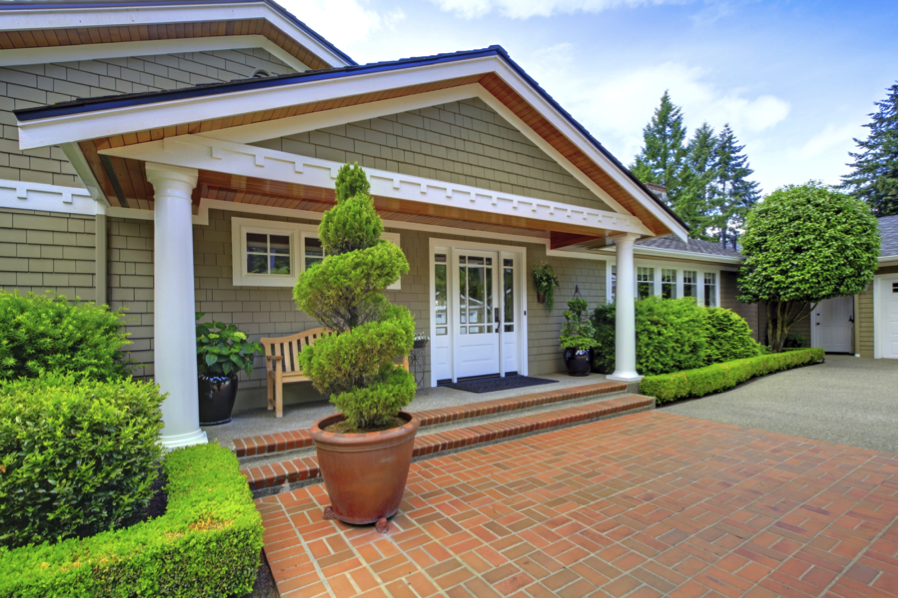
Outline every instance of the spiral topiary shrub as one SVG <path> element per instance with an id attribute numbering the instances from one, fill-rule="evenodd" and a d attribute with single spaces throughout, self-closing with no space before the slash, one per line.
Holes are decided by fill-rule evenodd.
<path id="1" fill-rule="evenodd" d="M 414 342 L 414 320 L 408 308 L 391 305 L 383 295 L 384 290 L 410 270 L 401 248 L 381 238 L 383 226 L 368 192 L 370 187 L 363 170 L 357 165 L 343 165 L 339 172 L 336 185 L 337 206 L 326 212 L 318 230 L 325 256 L 323 261 L 300 274 L 293 293 L 297 306 L 337 334 L 322 338 L 304 349 L 300 355 L 302 370 L 319 392 L 330 396 L 330 400 L 345 416 L 347 425 L 355 432 L 390 428 L 395 425 L 397 413 L 413 399 L 416 389 L 413 375 L 394 363 L 395 359 L 410 352 Z"/>

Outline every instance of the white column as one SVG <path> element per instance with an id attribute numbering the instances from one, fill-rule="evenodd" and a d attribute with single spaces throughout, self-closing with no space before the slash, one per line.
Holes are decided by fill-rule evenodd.
<path id="1" fill-rule="evenodd" d="M 615 371 L 612 375 L 607 375 L 607 379 L 615 381 L 630 382 L 639 381 L 642 377 L 636 372 L 636 347 L 635 324 L 635 271 L 633 255 L 633 249 L 634 243 L 639 236 L 634 233 L 613 237 L 616 248 L 616 325 Z"/>
<path id="2" fill-rule="evenodd" d="M 155 381 L 168 396 L 162 406 L 164 424 L 161 441 L 163 446 L 168 449 L 208 442 L 206 434 L 199 426 L 195 323 L 194 257 L 192 237 L 192 192 L 197 183 L 198 171 L 193 169 L 146 163 L 147 178 L 154 188 L 155 225 L 154 230 L 154 359 Z"/>

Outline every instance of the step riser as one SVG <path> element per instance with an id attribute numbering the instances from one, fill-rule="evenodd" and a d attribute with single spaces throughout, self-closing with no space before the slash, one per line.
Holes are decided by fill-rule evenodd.
<path id="1" fill-rule="evenodd" d="M 597 405 L 594 409 L 580 410 L 576 408 L 561 410 L 560 414 L 540 419 L 539 414 L 486 425 L 476 425 L 471 427 L 424 435 L 416 438 L 416 445 L 413 451 L 413 461 L 437 457 L 577 425 L 654 409 L 653 399 L 636 396 L 629 396 L 616 400 L 608 400 Z M 243 469 L 255 497 L 271 495 L 322 482 L 316 458 L 311 456 L 301 459 L 299 464 L 283 463 L 270 465 L 269 472 L 261 472 L 259 468 L 254 468 L 249 472 Z"/>
<path id="2" fill-rule="evenodd" d="M 626 383 L 604 382 L 579 387 L 526 395 L 515 399 L 494 400 L 438 409 L 415 412 L 421 422 L 421 427 L 427 427 L 473 419 L 484 420 L 495 417 L 500 414 L 522 410 L 530 411 L 539 407 L 626 391 L 628 387 Z M 246 438 L 235 439 L 233 450 L 239 458 L 249 458 L 289 451 L 300 450 L 313 447 L 311 436 L 306 428 Z"/>
<path id="3" fill-rule="evenodd" d="M 600 395 L 593 395 L 582 398 L 570 399 L 557 402 L 538 404 L 520 408 L 513 411 L 499 412 L 458 420 L 436 423 L 432 418 L 428 423 L 427 428 L 421 427 L 418 434 L 432 434 L 460 428 L 468 428 L 493 422 L 515 418 L 520 418 L 546 412 L 581 406 L 622 396 L 625 394 L 612 392 Z M 238 459 L 242 468 L 250 468 L 271 463 L 275 461 L 282 462 L 295 460 L 315 455 L 315 446 L 311 444 L 306 447 L 280 452 L 263 454 L 256 456 L 246 456 Z"/>

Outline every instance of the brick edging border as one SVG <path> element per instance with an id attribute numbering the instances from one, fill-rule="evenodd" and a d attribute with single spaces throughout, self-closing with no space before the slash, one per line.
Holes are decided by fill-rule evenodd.
<path id="1" fill-rule="evenodd" d="M 492 442 L 506 438 L 523 435 L 542 430 L 610 416 L 621 413 L 651 408 L 656 401 L 652 398 L 636 394 L 563 409 L 418 436 L 413 451 L 413 459 Z M 241 470 L 246 477 L 251 490 L 259 491 L 320 477 L 317 457 L 310 456 Z"/>
<path id="2" fill-rule="evenodd" d="M 526 395 L 511 399 L 499 399 L 415 412 L 421 421 L 422 427 L 522 409 L 602 394 L 626 391 L 627 387 L 625 383 L 605 381 L 593 384 Z M 277 433 L 233 439 L 233 450 L 239 458 L 255 456 L 310 447 L 314 444 L 307 429 L 296 429 Z"/>

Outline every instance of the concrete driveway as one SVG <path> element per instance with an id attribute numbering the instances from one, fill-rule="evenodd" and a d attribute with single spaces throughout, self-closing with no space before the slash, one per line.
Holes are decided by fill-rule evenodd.
<path id="1" fill-rule="evenodd" d="M 878 360 L 839 355 L 827 355 L 825 363 L 791 370 L 753 380 L 732 390 L 708 397 L 669 404 L 660 408 L 664 412 L 753 428 L 897 454 L 897 405 L 899 398 L 896 360 Z"/>

